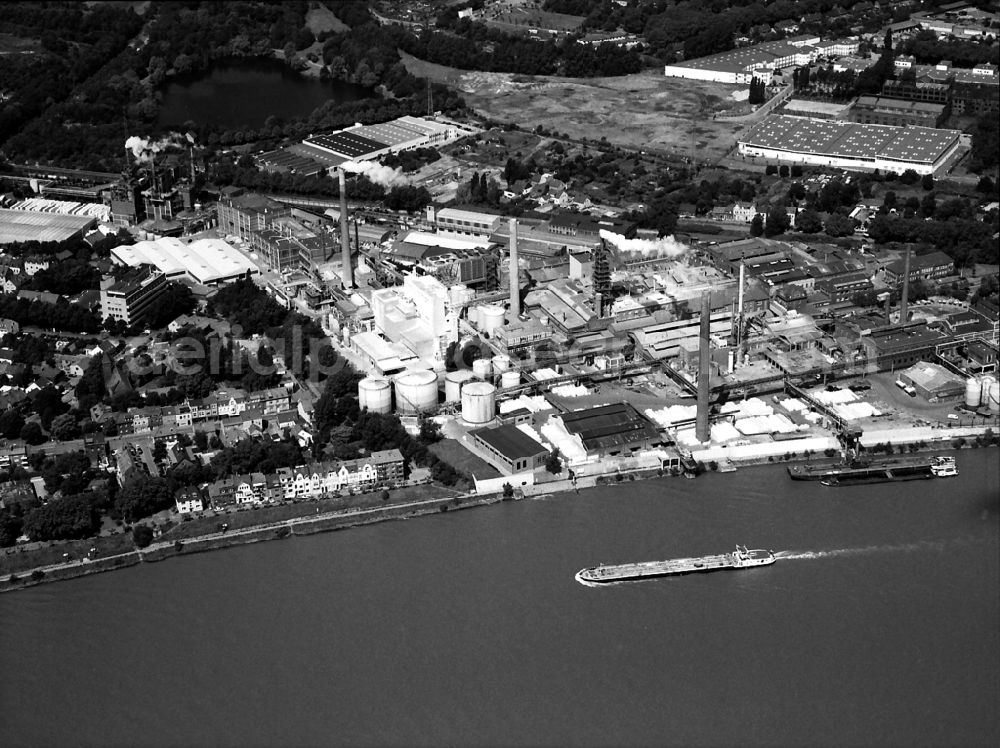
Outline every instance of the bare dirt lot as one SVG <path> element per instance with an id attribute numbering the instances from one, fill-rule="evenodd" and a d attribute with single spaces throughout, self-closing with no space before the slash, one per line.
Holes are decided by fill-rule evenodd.
<path id="1" fill-rule="evenodd" d="M 403 53 L 403 62 L 412 74 L 447 83 L 461 91 L 468 105 L 483 116 L 532 128 L 539 125 L 574 138 L 606 138 L 609 142 L 628 147 L 642 147 L 684 156 L 692 154 L 699 160 L 715 161 L 733 146 L 735 134 L 743 129 L 743 124 L 714 120 L 712 115 L 733 109 L 738 104 L 729 96 L 738 87 L 719 84 L 666 78 L 656 69 L 621 77 L 582 79 L 466 71 L 425 62 Z"/>

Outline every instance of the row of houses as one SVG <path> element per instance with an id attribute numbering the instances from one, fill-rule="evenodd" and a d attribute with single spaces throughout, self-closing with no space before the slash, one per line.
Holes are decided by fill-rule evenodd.
<path id="1" fill-rule="evenodd" d="M 113 416 L 122 434 L 132 433 L 137 434 L 147 433 L 162 427 L 188 428 L 197 422 L 212 421 L 254 413 L 262 417 L 273 416 L 293 410 L 290 392 L 282 386 L 249 393 L 228 393 L 220 391 L 201 399 L 189 400 L 177 406 L 132 408 L 125 413 Z M 108 414 L 100 409 L 90 414 L 95 422 L 101 422 Z"/>
<path id="2" fill-rule="evenodd" d="M 280 469 L 273 473 L 256 472 L 229 477 L 198 487 L 186 487 L 175 495 L 176 510 L 181 514 L 201 511 L 208 506 L 216 508 L 321 498 L 340 493 L 357 493 L 398 486 L 404 481 L 404 459 L 398 448 L 373 452 L 368 456 L 346 461 L 322 462 Z"/>

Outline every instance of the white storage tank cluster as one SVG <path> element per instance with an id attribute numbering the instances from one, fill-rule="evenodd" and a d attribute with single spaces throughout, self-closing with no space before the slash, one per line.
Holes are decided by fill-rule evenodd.
<path id="1" fill-rule="evenodd" d="M 967 380 L 965 392 L 965 405 L 970 408 L 979 408 L 981 401 L 982 382 L 978 379 L 974 377 Z"/>
<path id="2" fill-rule="evenodd" d="M 481 332 L 491 334 L 503 326 L 504 322 L 504 307 L 496 305 L 489 305 L 480 307 L 478 315 L 479 319 L 479 328 Z"/>
<path id="3" fill-rule="evenodd" d="M 461 396 L 463 420 L 471 424 L 484 424 L 493 420 L 495 414 L 496 400 L 496 390 L 493 385 L 485 382 L 470 382 L 462 387 Z"/>
<path id="4" fill-rule="evenodd" d="M 502 374 L 510 369 L 511 363 L 509 356 L 502 354 L 498 354 L 492 357 L 493 371 L 497 374 Z"/>
<path id="5" fill-rule="evenodd" d="M 475 377 L 484 381 L 488 380 L 492 374 L 492 367 L 491 360 L 487 358 L 473 360 L 472 371 Z"/>
<path id="6" fill-rule="evenodd" d="M 431 370 L 412 370 L 401 373 L 395 377 L 396 408 L 398 413 L 410 415 L 431 410 L 438 406 L 438 386 L 437 375 Z"/>
<path id="7" fill-rule="evenodd" d="M 516 370 L 510 370 L 502 372 L 501 376 L 500 386 L 503 389 L 514 387 L 520 384 L 520 372 Z"/>
<path id="8" fill-rule="evenodd" d="M 370 377 L 360 381 L 358 385 L 358 393 L 359 407 L 363 409 L 367 408 L 371 413 L 388 414 L 392 409 L 392 387 L 388 380 L 374 377 Z"/>
<path id="9" fill-rule="evenodd" d="M 460 402 L 461 390 L 463 386 L 474 379 L 475 377 L 472 371 L 463 369 L 447 373 L 445 380 L 445 402 Z"/>

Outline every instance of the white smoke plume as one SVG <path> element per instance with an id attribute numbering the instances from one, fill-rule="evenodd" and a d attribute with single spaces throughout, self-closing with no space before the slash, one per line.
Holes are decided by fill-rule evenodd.
<path id="1" fill-rule="evenodd" d="M 637 239 L 627 239 L 621 235 L 601 229 L 599 233 L 600 238 L 615 246 L 621 253 L 636 254 L 651 258 L 656 258 L 660 257 L 669 258 L 679 257 L 688 251 L 689 247 L 675 240 L 673 236 L 665 237 L 653 240 Z"/>
<path id="2" fill-rule="evenodd" d="M 370 161 L 360 162 L 349 161 L 340 165 L 341 169 L 348 173 L 362 174 L 371 181 L 386 188 L 409 185 L 409 179 L 399 170 Z"/>
<path id="3" fill-rule="evenodd" d="M 151 162 L 157 154 L 169 147 L 180 145 L 182 136 L 173 133 L 157 141 L 152 141 L 148 139 L 137 136 L 130 136 L 125 143 L 125 147 L 131 150 L 135 159 L 136 163 L 144 163 Z"/>

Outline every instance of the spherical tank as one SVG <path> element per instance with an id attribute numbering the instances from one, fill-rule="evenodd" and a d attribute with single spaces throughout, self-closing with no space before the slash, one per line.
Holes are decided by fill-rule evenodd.
<path id="1" fill-rule="evenodd" d="M 490 359 L 477 359 L 473 361 L 473 367 L 472 371 L 476 378 L 483 380 L 489 379 L 492 373 L 492 365 Z"/>
<path id="2" fill-rule="evenodd" d="M 504 325 L 504 311 L 503 307 L 495 305 L 488 305 L 480 308 L 479 317 L 479 328 L 481 332 L 491 334 Z"/>
<path id="3" fill-rule="evenodd" d="M 502 373 L 501 378 L 501 388 L 505 389 L 514 387 L 520 384 L 520 372 L 516 370 L 509 370 Z"/>
<path id="4" fill-rule="evenodd" d="M 474 379 L 474 374 L 468 370 L 457 370 L 446 375 L 445 384 L 445 402 L 459 402 L 463 385 Z"/>
<path id="5" fill-rule="evenodd" d="M 495 414 L 495 396 L 496 390 L 493 385 L 483 382 L 471 382 L 463 386 L 461 394 L 462 406 L 462 418 L 469 424 L 482 424 L 487 423 L 493 419 Z"/>
<path id="6" fill-rule="evenodd" d="M 997 381 L 992 375 L 986 375 L 981 378 L 981 390 L 980 403 L 983 405 L 988 405 L 989 399 L 989 395 L 992 385 Z"/>
<path id="7" fill-rule="evenodd" d="M 359 406 L 362 410 L 366 408 L 373 413 L 386 414 L 391 412 L 392 406 L 392 390 L 390 382 L 384 379 L 370 377 L 360 381 L 358 385 L 358 394 Z"/>
<path id="8" fill-rule="evenodd" d="M 501 374 L 509 370 L 511 365 L 511 360 L 506 354 L 497 354 L 492 359 L 493 369 L 496 374 Z"/>
<path id="9" fill-rule="evenodd" d="M 974 408 L 980 407 L 982 385 L 978 378 L 974 377 L 967 380 L 965 395 L 965 403 L 967 407 Z"/>
<path id="10" fill-rule="evenodd" d="M 437 376 L 432 370 L 410 370 L 395 376 L 396 407 L 399 414 L 413 414 L 434 409 L 438 403 L 438 385 Z"/>
<path id="11" fill-rule="evenodd" d="M 994 414 L 1000 413 L 1000 383 L 994 382 L 990 387 L 988 404 L 990 412 Z"/>

